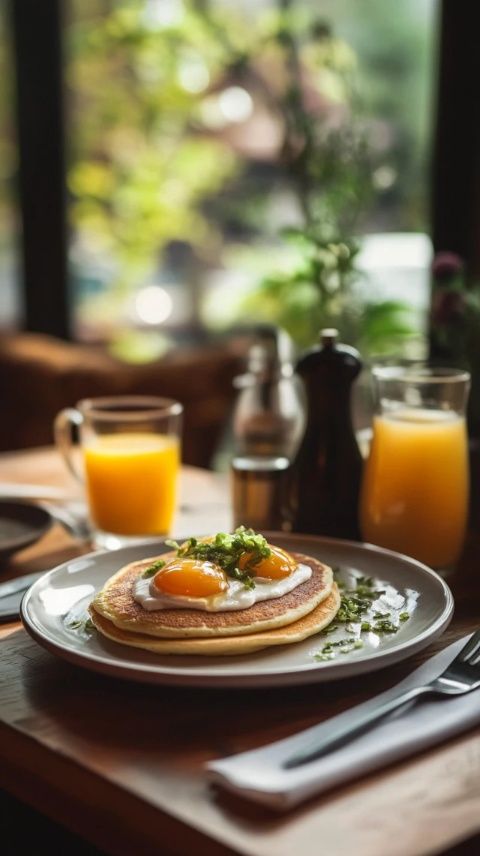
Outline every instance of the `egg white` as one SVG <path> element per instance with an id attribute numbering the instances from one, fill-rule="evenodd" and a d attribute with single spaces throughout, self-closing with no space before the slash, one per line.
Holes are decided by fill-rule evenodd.
<path id="1" fill-rule="evenodd" d="M 299 564 L 295 570 L 289 576 L 274 580 L 261 577 L 254 577 L 255 588 L 247 590 L 241 581 L 228 578 L 228 588 L 225 592 L 207 597 L 192 597 L 184 595 L 174 595 L 160 592 L 153 584 L 153 578 L 147 578 L 139 577 L 133 585 L 133 597 L 146 611 L 177 608 L 192 608 L 209 612 L 231 611 L 247 609 L 257 602 L 281 597 L 308 580 L 312 574 L 312 570 L 308 565 Z"/>

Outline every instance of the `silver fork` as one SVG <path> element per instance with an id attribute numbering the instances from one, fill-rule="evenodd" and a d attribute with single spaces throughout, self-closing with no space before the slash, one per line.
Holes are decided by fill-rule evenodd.
<path id="1" fill-rule="evenodd" d="M 317 759 L 334 749 L 343 745 L 350 739 L 368 729 L 370 725 L 407 703 L 415 700 L 422 695 L 433 694 L 452 696 L 467 693 L 480 687 L 480 630 L 474 634 L 447 668 L 437 677 L 427 684 L 412 688 L 386 701 L 378 707 L 362 714 L 354 721 L 337 728 L 319 742 L 310 741 L 307 746 L 283 761 L 282 768 L 292 769 Z"/>

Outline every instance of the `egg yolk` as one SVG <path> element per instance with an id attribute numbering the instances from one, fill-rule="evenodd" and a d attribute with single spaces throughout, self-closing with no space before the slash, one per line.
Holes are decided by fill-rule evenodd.
<path id="1" fill-rule="evenodd" d="M 297 568 L 297 562 L 286 552 L 280 548 L 271 546 L 271 555 L 263 559 L 251 566 L 256 576 L 271 579 L 281 579 L 290 575 Z M 243 570 L 248 564 L 252 554 L 246 552 L 241 558 L 239 562 L 239 567 Z"/>
<path id="2" fill-rule="evenodd" d="M 228 587 L 228 582 L 224 571 L 214 563 L 192 559 L 174 559 L 166 564 L 153 578 L 153 585 L 162 593 L 194 597 L 206 597 L 224 592 Z"/>

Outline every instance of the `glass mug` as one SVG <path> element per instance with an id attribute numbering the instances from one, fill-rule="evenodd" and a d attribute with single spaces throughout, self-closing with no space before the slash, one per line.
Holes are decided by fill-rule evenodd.
<path id="1" fill-rule="evenodd" d="M 180 403 L 170 399 L 141 396 L 111 397 L 81 400 L 75 407 L 62 410 L 56 418 L 54 427 L 56 444 L 72 474 L 85 485 L 89 512 L 94 531 L 94 539 L 97 546 L 113 549 L 140 538 L 165 535 L 170 531 L 175 509 L 177 479 L 180 461 L 180 434 L 183 408 Z M 77 428 L 83 466 L 78 466 L 73 454 L 73 431 Z"/>
<path id="2" fill-rule="evenodd" d="M 372 444 L 364 470 L 360 506 L 360 526 L 364 540 L 411 556 L 437 569 L 450 570 L 459 557 L 463 544 L 467 522 L 469 490 L 468 449 L 465 412 L 470 382 L 469 372 L 446 369 L 425 368 L 384 367 L 373 369 L 376 400 Z"/>

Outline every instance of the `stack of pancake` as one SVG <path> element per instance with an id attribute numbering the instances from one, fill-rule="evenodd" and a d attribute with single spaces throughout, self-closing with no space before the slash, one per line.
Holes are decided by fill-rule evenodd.
<path id="1" fill-rule="evenodd" d="M 134 585 L 144 574 L 145 570 L 158 560 L 168 561 L 175 553 L 164 554 L 132 563 L 122 568 L 109 579 L 90 605 L 90 614 L 93 622 L 100 633 L 118 643 L 163 654 L 218 656 L 251 653 L 268 647 L 289 644 L 303 640 L 325 628 L 335 616 L 340 604 L 340 596 L 330 568 L 316 559 L 296 553 L 290 554 L 297 563 L 309 566 L 312 572 L 310 578 L 282 596 L 257 602 L 248 608 L 231 611 L 210 611 L 181 607 L 147 610 L 134 597 Z"/>

